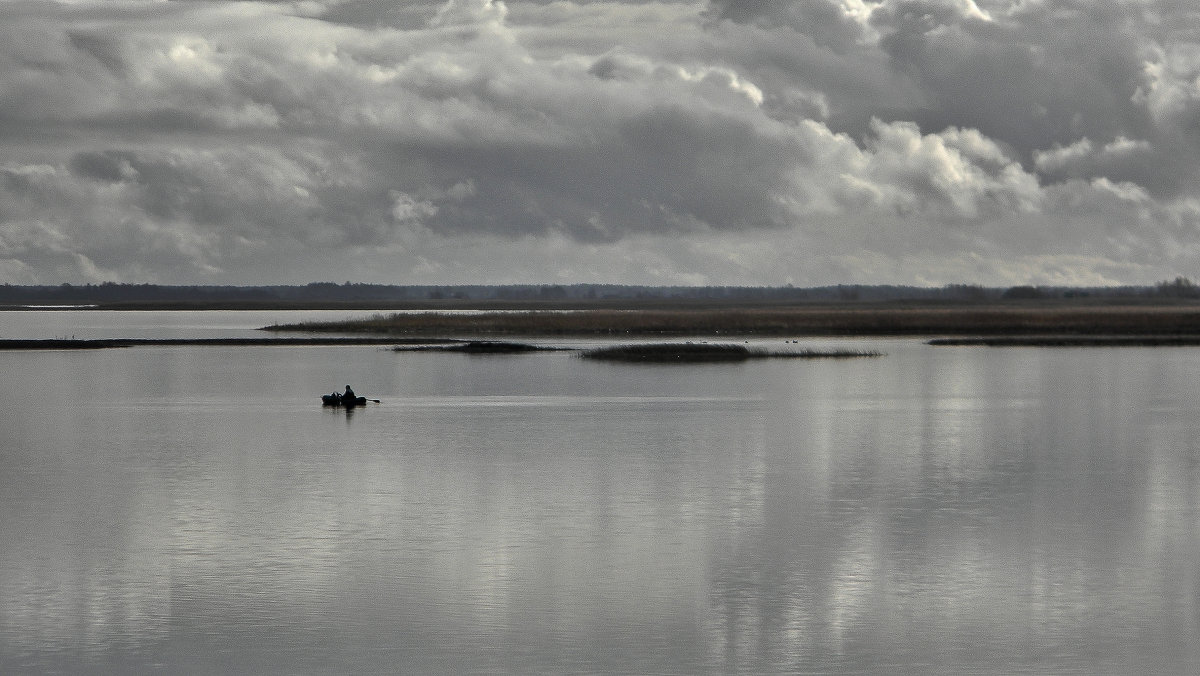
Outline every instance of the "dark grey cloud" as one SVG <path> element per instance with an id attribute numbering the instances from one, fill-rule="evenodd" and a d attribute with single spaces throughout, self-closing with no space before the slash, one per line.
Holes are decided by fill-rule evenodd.
<path id="1" fill-rule="evenodd" d="M 848 11 L 845 4 L 828 0 L 712 0 L 708 9 L 709 16 L 717 20 L 728 20 L 737 23 L 747 23 L 766 28 L 786 27 L 806 35 L 818 44 L 841 52 L 850 49 L 863 35 L 863 28 Z"/>
<path id="2" fill-rule="evenodd" d="M 36 2 L 0 6 L 0 281 L 304 282 L 323 277 L 391 282 L 602 281 L 668 283 L 982 282 L 987 283 L 1152 281 L 1186 273 L 1200 262 L 1200 201 L 1194 189 L 1200 97 L 1196 15 L 1185 3 L 1092 3 L 947 0 L 694 2 L 455 0 L 432 2 L 85 2 L 68 5 Z"/>
<path id="3" fill-rule="evenodd" d="M 1056 143 L 1067 144 L 1081 137 L 1113 138 L 1119 135 L 1142 137 L 1149 131 L 1149 119 L 1133 98 L 1143 80 L 1145 53 L 1137 35 L 1130 31 L 1128 17 L 1114 16 L 1103 8 L 1104 3 L 1063 11 L 1026 12 L 1018 16 L 984 20 L 982 12 L 968 3 L 906 2 L 885 5 L 872 14 L 872 24 L 882 35 L 880 44 L 897 70 L 911 78 L 926 97 L 928 110 L 920 112 L 922 125 L 934 129 L 949 125 L 971 126 L 1026 153 Z"/>

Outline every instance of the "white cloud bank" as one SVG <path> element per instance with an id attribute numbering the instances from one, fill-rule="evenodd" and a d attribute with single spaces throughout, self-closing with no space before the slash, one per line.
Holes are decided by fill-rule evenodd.
<path id="1" fill-rule="evenodd" d="M 302 283 L 328 279 L 394 283 L 610 282 L 680 284 L 979 283 L 1145 283 L 1200 272 L 1200 86 L 1200 20 L 1188 3 L 967 0 L 627 2 L 456 0 L 445 2 L 181 2 L 86 0 L 70 3 L 35 1 L 0 5 L 0 282 Z"/>

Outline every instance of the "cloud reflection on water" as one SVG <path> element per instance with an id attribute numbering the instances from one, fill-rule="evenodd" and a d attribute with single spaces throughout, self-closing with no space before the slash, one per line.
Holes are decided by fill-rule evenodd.
<path id="1" fill-rule="evenodd" d="M 73 377 L 46 379 L 46 396 L 62 404 L 54 415 L 31 415 L 2 392 L 4 486 L 0 493 L 0 666 L 15 672 L 103 664 L 137 671 L 155 663 L 186 671 L 389 670 L 480 672 L 551 671 L 773 672 L 802 670 L 867 672 L 1096 671 L 1171 673 L 1196 660 L 1198 528 L 1195 393 L 1200 352 L 1192 350 L 998 350 L 929 348 L 908 342 L 878 360 L 652 368 L 590 364 L 557 352 L 502 360 L 358 350 L 176 348 L 61 354 L 2 353 L 0 367 L 19 381 L 59 368 Z M 364 384 L 385 401 L 345 419 L 322 410 L 305 387 L 365 364 Z"/>

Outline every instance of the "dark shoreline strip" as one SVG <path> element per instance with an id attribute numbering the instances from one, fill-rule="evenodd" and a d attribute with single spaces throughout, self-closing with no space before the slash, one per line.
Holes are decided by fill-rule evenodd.
<path id="1" fill-rule="evenodd" d="M 145 346 L 335 346 L 421 344 L 454 344 L 462 341 L 447 339 L 414 339 L 391 337 L 303 337 L 299 338 L 202 338 L 156 339 L 123 338 L 117 339 L 0 339 L 0 350 L 58 350 L 103 349 Z"/>
<path id="2" fill-rule="evenodd" d="M 737 308 L 612 310 L 602 309 L 568 312 L 397 313 L 391 315 L 379 314 L 367 319 L 270 326 L 263 329 L 277 331 L 331 332 L 337 335 L 374 334 L 476 337 L 482 336 L 543 337 L 564 336 L 688 338 L 703 337 L 722 339 L 759 337 L 854 336 L 932 338 L 942 336 L 976 337 L 1083 336 L 1200 336 L 1200 305 L 1159 306 L 982 304 L 976 305 L 864 305 Z"/>
<path id="3" fill-rule="evenodd" d="M 1101 335 L 1097 336 L 1007 336 L 985 337 L 940 338 L 928 340 L 927 345 L 938 346 L 1032 347 L 1187 347 L 1200 346 L 1200 336 L 1122 336 Z"/>

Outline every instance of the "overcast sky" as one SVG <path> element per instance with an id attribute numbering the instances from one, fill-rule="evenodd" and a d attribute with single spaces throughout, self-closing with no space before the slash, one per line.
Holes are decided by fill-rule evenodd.
<path id="1" fill-rule="evenodd" d="M 0 2 L 0 283 L 126 282 L 225 284 L 334 282 L 423 283 L 572 283 L 810 285 L 845 283 L 1117 284 L 1200 276 L 1200 7 L 1191 0 L 709 0 L 705 1 L 387 0 L 244 2 L 111 0 Z"/>

